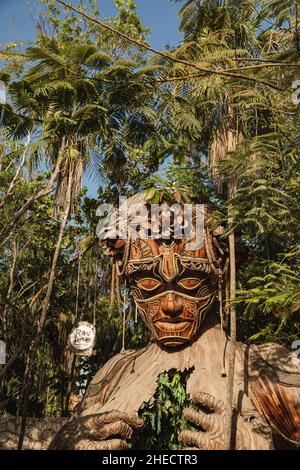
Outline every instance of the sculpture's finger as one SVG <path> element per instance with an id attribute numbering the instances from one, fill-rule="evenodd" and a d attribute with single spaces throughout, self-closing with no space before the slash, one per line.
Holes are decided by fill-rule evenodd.
<path id="1" fill-rule="evenodd" d="M 135 414 L 129 414 L 124 412 L 118 411 L 113 411 L 111 412 L 107 412 L 95 415 L 85 416 L 84 418 L 85 422 L 85 426 L 88 431 L 93 429 L 96 427 L 101 427 L 107 424 L 112 423 L 118 421 L 123 421 L 133 428 L 143 427 L 143 421 Z"/>
<path id="2" fill-rule="evenodd" d="M 130 426 L 134 428 L 139 428 L 143 427 L 144 423 L 144 421 L 136 414 L 130 414 L 124 413 L 124 417 L 121 419 L 124 421 Z"/>
<path id="3" fill-rule="evenodd" d="M 188 430 L 184 430 L 179 433 L 179 441 L 183 444 L 187 446 L 191 446 L 201 450 L 209 450 L 204 447 L 204 441 L 203 437 L 204 433 L 200 432 L 196 432 Z"/>
<path id="4" fill-rule="evenodd" d="M 221 400 L 217 400 L 213 395 L 203 392 L 199 392 L 201 393 L 196 393 L 193 397 L 193 401 L 194 401 L 198 404 L 206 407 L 210 410 L 219 414 L 222 414 L 226 408 L 224 402 Z"/>
<path id="5" fill-rule="evenodd" d="M 121 439 L 108 439 L 110 440 L 101 441 L 97 442 L 100 444 L 98 448 L 98 450 L 125 450 L 129 447 L 128 446 L 127 442 Z"/>
<path id="6" fill-rule="evenodd" d="M 184 445 L 196 447 L 200 450 L 222 450 L 224 447 L 224 443 L 218 440 L 212 439 L 209 434 L 201 432 L 197 432 L 188 430 L 183 430 L 179 435 L 179 441 L 183 443 Z"/>
<path id="7" fill-rule="evenodd" d="M 217 416 L 213 414 L 207 414 L 200 410 L 197 411 L 191 408 L 185 408 L 183 411 L 183 417 L 191 424 L 201 428 L 205 431 L 209 431 L 213 432 L 217 430 L 218 427 L 219 429 L 219 424 L 217 421 Z"/>
<path id="8" fill-rule="evenodd" d="M 86 439 L 82 439 L 76 443 L 74 447 L 74 450 L 126 450 L 128 446 L 127 445 L 126 441 L 119 439 L 114 439 L 99 441 Z"/>
<path id="9" fill-rule="evenodd" d="M 114 421 L 116 422 L 109 423 L 101 427 L 96 427 L 90 431 L 90 435 L 94 437 L 95 439 L 99 440 L 103 440 L 113 436 L 119 436 L 125 439 L 131 439 L 133 432 L 132 428 L 128 424 L 123 421 Z"/>

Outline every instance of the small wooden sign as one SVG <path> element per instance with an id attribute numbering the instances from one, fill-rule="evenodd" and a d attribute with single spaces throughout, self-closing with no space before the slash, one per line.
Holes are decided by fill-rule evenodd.
<path id="1" fill-rule="evenodd" d="M 93 353 L 93 348 L 95 344 L 96 338 L 96 331 L 95 326 L 85 321 L 81 321 L 73 328 L 69 336 L 68 340 L 68 344 L 70 348 L 76 355 L 81 356 L 91 356 Z"/>

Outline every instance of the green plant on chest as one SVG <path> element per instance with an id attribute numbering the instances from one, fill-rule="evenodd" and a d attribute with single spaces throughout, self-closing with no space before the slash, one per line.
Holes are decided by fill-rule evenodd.
<path id="1" fill-rule="evenodd" d="M 152 397 L 147 403 L 143 403 L 139 410 L 139 415 L 145 423 L 142 429 L 138 430 L 134 437 L 131 448 L 134 449 L 176 450 L 181 448 L 178 438 L 179 432 L 189 427 L 183 417 L 183 409 L 192 403 L 186 389 L 187 381 L 194 368 L 181 371 L 174 369 L 161 373 L 158 378 L 156 391 Z"/>

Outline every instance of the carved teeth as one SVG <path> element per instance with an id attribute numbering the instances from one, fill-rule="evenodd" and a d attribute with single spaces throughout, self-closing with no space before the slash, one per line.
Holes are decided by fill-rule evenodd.
<path id="1" fill-rule="evenodd" d="M 190 326 L 190 321 L 173 322 L 173 323 L 162 321 L 156 321 L 155 324 L 156 327 L 160 330 L 164 332 L 181 332 L 185 330 L 186 328 Z"/>

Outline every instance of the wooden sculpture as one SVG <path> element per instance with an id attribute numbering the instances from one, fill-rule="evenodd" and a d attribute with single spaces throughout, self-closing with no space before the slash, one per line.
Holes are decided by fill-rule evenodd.
<path id="1" fill-rule="evenodd" d="M 203 450 L 224 449 L 224 420 L 227 414 L 226 393 L 229 339 L 221 327 L 217 300 L 220 295 L 220 281 L 224 283 L 228 266 L 226 246 L 219 240 L 218 231 L 209 230 L 207 223 L 204 228 L 204 244 L 195 250 L 190 250 L 187 238 L 171 239 L 139 237 L 123 240 L 112 238 L 107 240 L 108 251 L 113 257 L 117 272 L 128 287 L 142 317 L 152 334 L 152 340 L 148 346 L 139 350 L 123 351 L 107 362 L 98 372 L 90 384 L 85 396 L 76 413 L 57 435 L 49 448 L 56 449 L 126 449 L 134 431 L 144 424 L 137 414 L 141 405 L 149 400 L 155 392 L 159 374 L 174 368 L 181 371 L 193 368 L 187 383 L 187 391 L 198 408 L 185 408 L 183 417 L 199 431 L 186 430 L 181 432 L 179 439 L 184 447 Z M 233 449 L 274 449 L 273 439 L 275 435 L 294 446 L 300 445 L 300 366 L 293 363 L 291 352 L 282 346 L 272 343 L 259 346 L 237 344 L 234 385 L 234 409 L 232 443 Z"/>

